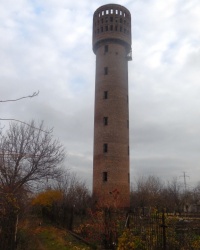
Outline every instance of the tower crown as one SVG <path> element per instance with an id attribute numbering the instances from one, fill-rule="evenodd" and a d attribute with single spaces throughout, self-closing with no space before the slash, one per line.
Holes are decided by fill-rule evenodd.
<path id="1" fill-rule="evenodd" d="M 93 50 L 95 54 L 97 49 L 100 45 L 101 47 L 102 42 L 108 42 L 110 41 L 124 44 L 127 50 L 127 55 L 131 50 L 131 15 L 129 11 L 129 10 L 122 6 L 117 4 L 108 4 L 100 7 L 94 12 L 93 19 Z"/>

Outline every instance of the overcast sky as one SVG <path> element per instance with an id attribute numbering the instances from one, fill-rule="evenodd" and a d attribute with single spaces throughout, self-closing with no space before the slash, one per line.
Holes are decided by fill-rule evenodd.
<path id="1" fill-rule="evenodd" d="M 39 96 L 14 103 L 1 103 L 0 118 L 13 118 L 28 122 L 33 119 L 39 122 L 43 119 L 46 126 L 54 128 L 54 135 L 64 144 L 67 153 L 66 168 L 71 169 L 91 187 L 92 179 L 93 151 L 94 88 L 95 84 L 95 56 L 92 51 L 92 25 L 93 13 L 99 6 L 110 3 L 110 1 L 93 0 L 0 0 L 0 100 L 16 98 L 27 95 L 39 90 Z M 140 176 L 155 175 L 167 181 L 176 176 L 183 183 L 183 172 L 191 178 L 186 178 L 188 186 L 194 186 L 200 179 L 200 33 L 200 0 L 116 0 L 115 3 L 123 5 L 130 10 L 132 17 L 132 41 L 133 59 L 129 64 L 130 137 L 131 180 L 132 184 Z M 9 123 L 4 121 L 1 126 Z"/>

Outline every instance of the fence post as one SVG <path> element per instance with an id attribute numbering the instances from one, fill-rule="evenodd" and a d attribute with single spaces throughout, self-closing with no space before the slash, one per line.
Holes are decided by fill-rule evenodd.
<path id="1" fill-rule="evenodd" d="M 163 209 L 162 216 L 162 223 L 161 227 L 163 228 L 163 249 L 166 250 L 166 227 L 167 227 L 165 223 L 165 214 Z"/>
<path id="2" fill-rule="evenodd" d="M 73 228 L 74 216 L 74 205 L 72 205 L 70 213 L 69 227 L 69 231 L 70 229 L 72 232 Z"/>

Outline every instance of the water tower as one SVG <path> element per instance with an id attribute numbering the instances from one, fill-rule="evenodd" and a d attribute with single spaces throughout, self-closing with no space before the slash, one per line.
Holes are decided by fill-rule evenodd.
<path id="1" fill-rule="evenodd" d="M 108 4 L 98 8 L 94 13 L 93 18 L 93 50 L 96 56 L 95 102 L 94 129 L 94 144 L 93 167 L 93 195 L 98 205 L 102 207 L 111 206 L 126 208 L 130 207 L 130 181 L 129 158 L 129 106 L 128 83 L 128 61 L 132 60 L 131 51 L 131 13 L 124 7 L 117 4 Z"/>

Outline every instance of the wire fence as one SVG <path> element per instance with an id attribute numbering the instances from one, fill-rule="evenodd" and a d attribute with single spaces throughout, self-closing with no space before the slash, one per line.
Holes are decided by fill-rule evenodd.
<path id="1" fill-rule="evenodd" d="M 200 250 L 200 214 L 196 213 L 192 214 L 187 213 L 180 215 L 167 214 L 164 210 L 161 212 L 155 211 L 145 212 L 140 210 L 136 210 L 133 212 L 127 212 L 109 209 L 91 210 L 89 212 L 76 210 L 72 207 L 63 207 L 62 209 L 55 207 L 51 212 L 47 211 L 43 211 L 42 215 L 58 225 L 66 228 L 76 233 L 84 239 L 94 245 L 101 246 L 101 249 L 146 250 Z M 121 242 L 125 242 L 122 248 Z"/>
<path id="2" fill-rule="evenodd" d="M 129 213 L 128 218 L 129 221 L 128 226 L 130 231 L 132 235 L 137 237 L 142 243 L 142 249 L 149 250 L 162 250 L 160 249 L 169 250 L 189 250 L 200 249 L 200 214 L 187 214 L 180 216 L 167 215 L 167 214 L 163 212 L 161 213 L 157 212 L 150 215 L 141 215 L 137 213 Z"/>

